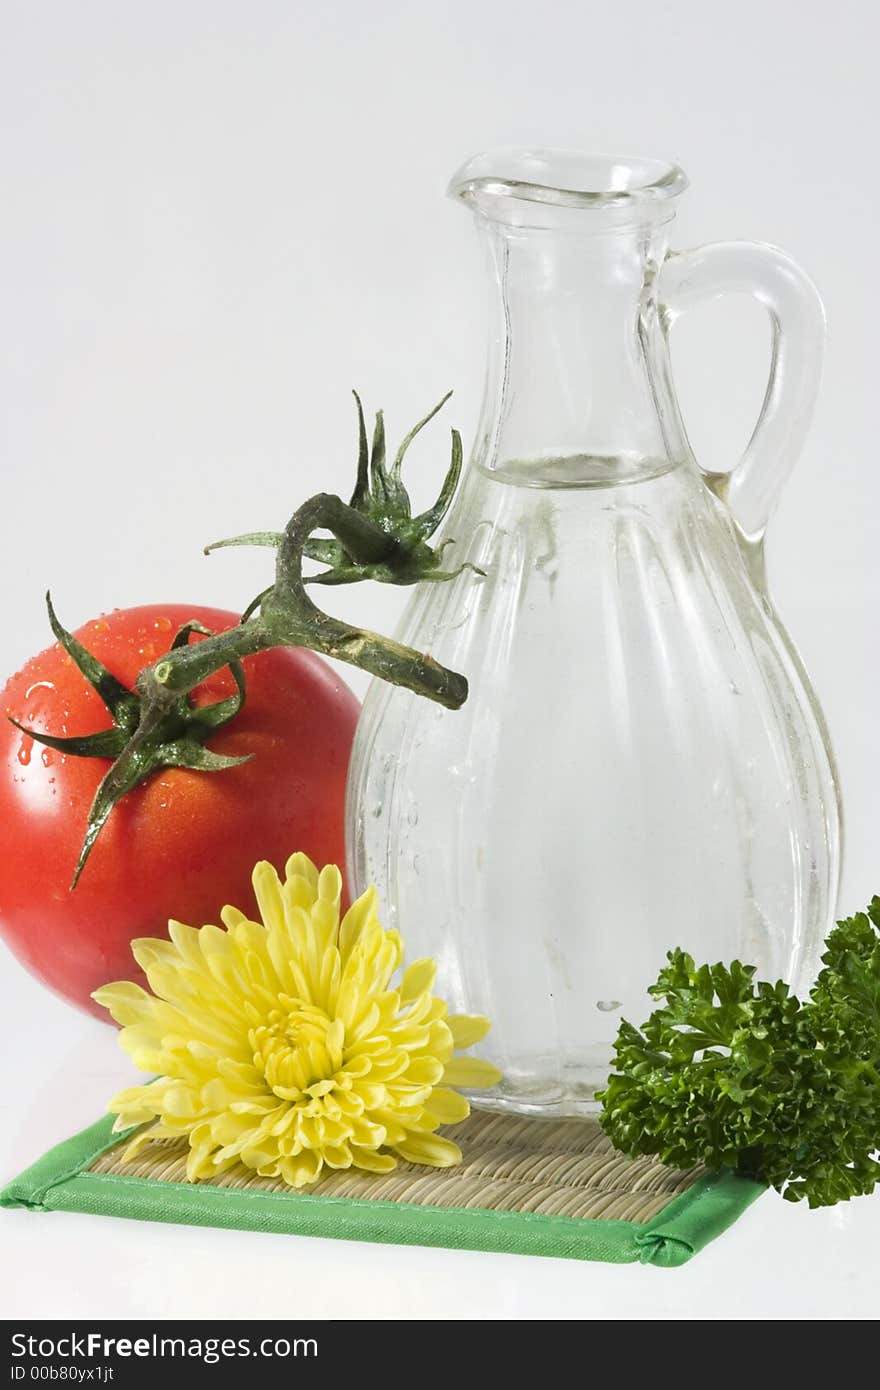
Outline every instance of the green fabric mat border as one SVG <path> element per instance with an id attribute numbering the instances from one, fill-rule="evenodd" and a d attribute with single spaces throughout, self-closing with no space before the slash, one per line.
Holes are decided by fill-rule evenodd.
<path id="1" fill-rule="evenodd" d="M 668 1267 L 681 1265 L 732 1224 L 765 1189 L 761 1185 L 729 1173 L 707 1175 L 677 1197 L 647 1224 L 572 1218 L 564 1216 L 427 1206 L 285 1192 L 257 1192 L 82 1171 L 123 1136 L 113 1134 L 109 1115 L 48 1152 L 0 1192 L 0 1206 L 44 1211 L 61 1210 L 184 1224 L 410 1245 L 418 1245 L 623 1263 L 636 1262 Z"/>

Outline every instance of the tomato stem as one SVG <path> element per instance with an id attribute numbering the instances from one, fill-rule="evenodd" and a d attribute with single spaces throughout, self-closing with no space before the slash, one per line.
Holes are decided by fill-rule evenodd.
<path id="1" fill-rule="evenodd" d="M 165 693 L 184 694 L 230 662 L 278 645 L 305 646 L 323 655 L 359 667 L 380 678 L 408 688 L 451 709 L 459 708 L 468 695 L 465 678 L 439 665 L 432 658 L 371 631 L 352 626 L 325 613 L 309 598 L 302 572 L 304 543 L 315 530 L 329 530 L 344 546 L 354 561 L 360 564 L 391 563 L 396 553 L 406 558 L 400 542 L 332 494 L 320 494 L 307 501 L 291 518 L 277 553 L 275 584 L 262 600 L 260 616 L 201 642 L 172 651 L 140 675 L 136 687 L 147 707 L 163 708 Z"/>
<path id="2" fill-rule="evenodd" d="M 213 545 L 252 543 L 276 548 L 275 583 L 254 601 L 237 627 L 212 635 L 198 624 L 185 624 L 168 653 L 140 672 L 133 691 L 127 691 L 61 626 L 47 597 L 53 632 L 106 703 L 114 721 L 114 730 L 68 741 L 27 729 L 31 736 L 74 755 L 103 756 L 112 748 L 116 756 L 96 793 L 73 883 L 74 887 L 116 802 L 158 770 L 175 766 L 214 773 L 243 760 L 220 756 L 204 746 L 206 738 L 236 715 L 246 697 L 242 659 L 276 646 L 304 647 L 352 665 L 453 710 L 463 705 L 469 691 L 465 677 L 441 666 L 432 657 L 326 614 L 311 600 L 307 584 L 346 584 L 365 580 L 408 585 L 421 581 L 446 582 L 462 570 L 443 571 L 441 558 L 450 538 L 434 549 L 427 543 L 448 511 L 462 468 L 461 437 L 453 429 L 451 462 L 438 499 L 429 510 L 414 518 L 400 468 L 410 443 L 448 397 L 407 434 L 390 470 L 386 466 L 384 418 L 377 413 L 371 449 L 368 445 L 362 404 L 356 394 L 359 430 L 357 482 L 349 504 L 334 494 L 317 493 L 295 511 L 283 532 L 255 532 Z M 212 706 L 194 705 L 189 694 L 214 672 L 229 667 L 239 693 Z M 303 559 L 316 560 L 327 568 L 309 576 L 303 574 Z M 333 540 L 315 539 L 314 532 L 329 532 Z M 201 632 L 204 640 L 189 643 L 194 631 Z"/>

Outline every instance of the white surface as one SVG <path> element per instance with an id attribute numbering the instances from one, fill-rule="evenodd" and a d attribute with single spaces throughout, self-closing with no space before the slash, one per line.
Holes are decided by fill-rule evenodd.
<path id="1" fill-rule="evenodd" d="M 442 199 L 446 178 L 468 153 L 499 143 L 544 143 L 675 155 L 691 176 L 675 244 L 746 235 L 786 245 L 820 284 L 830 315 L 829 363 L 815 428 L 773 526 L 770 554 L 775 596 L 813 674 L 837 743 L 849 829 L 842 905 L 855 909 L 880 885 L 873 818 L 880 761 L 876 637 L 880 581 L 874 268 L 877 12 L 864 4 L 741 3 L 726 11 L 691 0 L 611 6 L 562 0 L 425 6 L 156 0 L 150 6 L 48 3 L 0 5 L 1 374 L 5 493 L 0 521 L 1 665 L 10 670 L 47 641 L 41 595 L 51 582 L 62 617 L 72 625 L 112 605 L 176 598 L 238 605 L 268 581 L 265 554 L 199 555 L 202 542 L 246 528 L 278 525 L 308 492 L 349 487 L 355 446 L 349 386 L 387 408 L 396 434 L 454 384 L 453 420 L 472 430 L 482 379 L 483 283 L 468 218 Z M 875 1315 L 880 1197 L 815 1214 L 768 1196 L 688 1268 L 672 1271 L 366 1246 L 23 1213 L 2 1213 L 4 1316 L 175 1316 L 839 1318 Z M 93 1118 L 127 1071 L 111 1032 L 47 997 L 3 952 L 0 975 L 3 1063 L 0 1179 Z M 766 329 L 750 306 L 726 306 L 681 325 L 675 347 L 681 394 L 697 450 L 708 463 L 734 458 L 759 404 L 766 367 Z M 365 588 L 337 599 L 339 612 L 388 628 L 401 596 Z M 431 486 L 446 446 L 442 430 L 412 453 Z"/>

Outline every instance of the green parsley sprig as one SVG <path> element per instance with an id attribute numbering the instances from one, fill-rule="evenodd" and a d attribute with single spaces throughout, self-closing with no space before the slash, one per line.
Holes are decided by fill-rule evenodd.
<path id="1" fill-rule="evenodd" d="M 822 970 L 807 1000 L 798 1000 L 784 983 L 755 983 L 756 968 L 739 963 L 695 966 L 691 956 L 674 949 L 649 994 L 665 1001 L 639 1030 L 624 1020 L 616 1042 L 616 1069 L 599 1098 L 603 1104 L 601 1123 L 615 1146 L 628 1155 L 654 1154 L 675 1167 L 728 1168 L 771 1185 L 792 1201 L 806 1199 L 810 1207 L 824 1206 L 871 1192 L 880 1178 L 880 899 L 876 895 L 867 911 L 839 922 L 827 938 Z"/>

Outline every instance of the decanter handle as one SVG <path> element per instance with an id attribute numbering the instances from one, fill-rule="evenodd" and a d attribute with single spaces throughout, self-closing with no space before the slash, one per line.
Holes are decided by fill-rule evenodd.
<path id="1" fill-rule="evenodd" d="M 771 321 L 772 341 L 769 381 L 759 417 L 742 459 L 725 474 L 706 474 L 707 484 L 728 503 L 738 527 L 747 539 L 759 544 L 779 493 L 799 454 L 808 430 L 821 377 L 825 332 L 825 317 L 822 302 L 812 281 L 786 253 L 770 245 L 746 242 L 723 242 L 670 254 L 660 270 L 657 287 L 660 317 L 666 337 L 679 315 L 696 306 L 731 293 L 748 293 L 766 308 Z"/>

